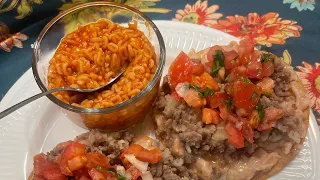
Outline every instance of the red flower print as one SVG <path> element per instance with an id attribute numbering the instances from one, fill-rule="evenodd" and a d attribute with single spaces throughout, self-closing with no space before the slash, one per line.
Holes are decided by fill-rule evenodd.
<path id="1" fill-rule="evenodd" d="M 287 20 L 283 20 L 279 17 L 279 13 L 271 12 L 260 17 L 257 13 L 249 13 L 247 17 L 238 15 L 232 16 L 227 16 L 225 20 L 218 20 L 218 24 L 211 25 L 211 27 L 221 30 L 237 37 L 249 36 L 255 40 L 258 44 L 269 46 L 269 47 L 273 44 L 284 44 L 286 39 L 290 37 L 299 37 L 302 29 L 300 25 L 296 25 L 297 21 Z"/>
<path id="2" fill-rule="evenodd" d="M 315 66 L 313 66 L 306 62 L 302 62 L 302 65 L 304 66 L 297 66 L 297 69 L 300 71 L 297 71 L 297 74 L 301 80 L 309 95 L 311 99 L 314 110 L 320 113 L 320 65 L 319 63 L 315 63 Z"/>

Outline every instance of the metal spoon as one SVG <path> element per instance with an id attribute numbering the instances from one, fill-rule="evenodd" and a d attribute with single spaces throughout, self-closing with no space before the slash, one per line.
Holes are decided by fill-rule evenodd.
<path id="1" fill-rule="evenodd" d="M 115 83 L 115 79 L 116 81 L 125 71 L 128 65 L 128 63 L 124 64 L 126 65 L 123 65 L 118 74 L 107 83 L 104 85 L 94 89 L 82 89 L 67 87 L 57 88 L 44 92 L 40 93 L 29 98 L 21 102 L 16 104 L 5 110 L 1 112 L 0 113 L 0 119 L 1 119 L 18 109 L 35 100 L 43 96 L 59 91 L 66 91 L 85 92 L 92 92 L 97 91 L 108 86 L 110 86 Z"/>

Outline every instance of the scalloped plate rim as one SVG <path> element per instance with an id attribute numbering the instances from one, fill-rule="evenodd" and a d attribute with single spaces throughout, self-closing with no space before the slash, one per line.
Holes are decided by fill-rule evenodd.
<path id="1" fill-rule="evenodd" d="M 187 32 L 194 32 L 209 33 L 213 36 L 222 36 L 228 38 L 232 40 L 236 40 L 238 39 L 226 33 L 208 27 L 191 24 L 187 23 L 170 21 L 160 20 L 156 20 L 155 23 L 159 28 L 161 33 L 162 33 L 161 29 L 166 28 L 170 28 L 181 29 L 187 29 Z M 34 80 L 31 68 L 25 72 L 8 91 L 0 103 L 0 111 L 3 110 L 13 104 L 15 99 L 16 94 L 22 91 L 20 88 L 30 85 L 33 86 L 35 85 L 37 87 L 33 87 L 35 91 L 40 92 L 40 90 L 37 86 Z M 314 162 L 313 166 L 320 167 L 320 157 L 319 153 L 316 153 L 317 149 L 320 149 L 320 144 L 319 140 L 320 134 L 313 114 L 310 114 L 310 120 L 308 134 L 307 136 L 311 136 L 311 138 L 307 141 L 312 143 L 312 147 Z M 33 120 L 37 122 L 32 122 L 36 125 L 31 129 L 24 131 L 30 131 L 31 134 L 25 139 L 28 141 L 32 141 L 28 138 L 31 138 L 36 135 L 35 131 L 41 120 Z M 27 172 L 26 168 L 27 158 L 28 154 L 29 156 L 28 151 L 24 153 L 25 159 L 21 159 L 21 165 L 25 168 L 23 171 L 25 179 Z M 51 107 L 52 103 L 45 97 L 42 97 L 41 103 L 47 105 Z M 311 178 L 320 177 L 320 172 L 316 171 Z M 1 178 L 1 174 L 6 172 L 1 172 L 4 166 L 0 161 L 0 180 Z M 23 147 L 30 151 L 30 146 L 33 144 L 28 144 L 28 147 Z M 3 125 L 4 121 L 0 120 L 0 129 Z M 271 178 L 272 179 L 277 178 L 281 173 L 280 173 Z M 6 122 L 14 121 L 12 119 L 10 120 L 7 119 Z M 47 133 L 50 133 L 51 128 L 50 126 Z M 0 157 L 3 152 L 4 151 L 0 150 Z M 45 142 L 43 142 L 41 149 L 42 149 Z M 0 144 L 2 144 L 1 137 L 0 138 Z M 54 121 L 52 127 L 53 125 L 58 121 Z M 13 117 L 13 115 L 9 115 L 9 117 Z M 47 137 L 45 137 L 44 140 L 45 141 Z M 162 31 L 166 31 L 166 29 Z M 19 112 L 14 113 L 20 113 Z"/>

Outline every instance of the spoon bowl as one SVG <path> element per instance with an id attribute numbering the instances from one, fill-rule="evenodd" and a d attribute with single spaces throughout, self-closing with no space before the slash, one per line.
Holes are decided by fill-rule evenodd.
<path id="1" fill-rule="evenodd" d="M 64 87 L 52 89 L 44 92 L 40 93 L 12 106 L 1 112 L 0 113 L 0 119 L 1 119 L 20 108 L 37 99 L 46 95 L 51 94 L 55 92 L 62 91 L 71 91 L 88 93 L 97 91 L 104 88 L 111 87 L 119 78 L 125 71 L 128 65 L 128 63 L 125 63 L 121 68 L 118 74 L 114 77 L 107 83 L 97 88 L 89 89 L 83 89 L 68 87 Z"/>

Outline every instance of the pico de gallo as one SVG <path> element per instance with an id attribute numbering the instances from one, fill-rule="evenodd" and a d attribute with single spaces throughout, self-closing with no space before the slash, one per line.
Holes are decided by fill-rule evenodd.
<path id="1" fill-rule="evenodd" d="M 152 146 L 152 139 L 148 137 L 139 137 L 136 141 L 121 153 L 120 157 L 121 163 L 110 165 L 109 159 L 105 154 L 97 152 L 86 152 L 86 145 L 71 141 L 60 143 L 58 146 L 64 147 L 60 155 L 58 155 L 55 161 L 49 160 L 46 154 L 41 153 L 34 156 L 34 169 L 33 180 L 66 180 L 70 179 L 81 180 L 135 180 L 141 177 L 142 180 L 149 180 L 153 179 L 151 174 L 148 170 L 149 163 L 156 164 L 162 159 L 162 152 L 160 148 Z"/>
<path id="2" fill-rule="evenodd" d="M 171 97 L 180 101 L 184 101 L 190 106 L 201 112 L 203 124 L 218 124 L 225 120 L 225 129 L 228 135 L 228 141 L 236 148 L 243 148 L 246 140 L 251 143 L 255 140 L 253 139 L 254 131 L 263 131 L 270 130 L 276 125 L 276 121 L 282 117 L 284 113 L 283 109 L 279 109 L 272 107 L 264 108 L 260 101 L 260 96 L 271 96 L 275 85 L 274 81 L 270 76 L 274 73 L 275 67 L 274 62 L 276 57 L 272 54 L 260 51 L 254 49 L 254 44 L 250 38 L 245 38 L 238 43 L 233 42 L 226 46 L 214 46 L 202 51 L 198 53 L 192 52 L 188 54 L 181 52 L 170 66 L 168 74 L 168 82 L 172 92 Z"/>

